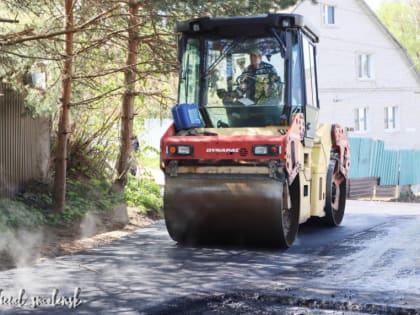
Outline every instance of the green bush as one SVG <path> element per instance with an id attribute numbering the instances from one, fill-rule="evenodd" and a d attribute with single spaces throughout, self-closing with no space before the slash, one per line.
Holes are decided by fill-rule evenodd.
<path id="1" fill-rule="evenodd" d="M 399 197 L 396 201 L 403 202 L 415 203 L 420 201 L 420 198 L 415 195 L 412 191 L 408 191 L 404 192 L 401 192 Z"/>
<path id="2" fill-rule="evenodd" d="M 50 190 L 47 186 L 37 183 L 29 184 L 23 192 L 17 196 L 13 204 L 17 207 L 25 208 L 28 212 L 38 214 L 42 218 L 41 223 L 46 223 L 51 225 L 64 224 L 71 224 L 72 222 L 81 220 L 88 211 L 98 213 L 110 210 L 119 204 L 124 202 L 124 196 L 119 195 L 111 191 L 111 182 L 104 180 L 98 180 L 94 179 L 85 181 L 72 179 L 67 179 L 66 205 L 64 213 L 55 213 L 51 211 L 52 197 Z M 18 219 L 14 218 L 13 220 L 7 219 L 7 225 L 10 227 L 12 223 L 16 222 L 15 226 L 24 225 L 22 219 Z M 33 225 L 40 224 L 38 219 Z M 18 216 L 22 211 L 17 213 L 13 216 Z M 32 220 L 32 216 L 28 216 L 28 220 Z"/>
<path id="3" fill-rule="evenodd" d="M 161 193 L 161 187 L 158 185 L 150 174 L 146 173 L 140 179 L 130 175 L 128 183 L 125 189 L 125 198 L 128 206 L 135 207 L 139 208 L 141 212 L 146 213 L 153 213 L 151 212 L 160 213 L 163 203 Z"/>
<path id="4" fill-rule="evenodd" d="M 111 182 L 105 180 L 93 179 L 87 181 L 68 179 L 67 183 L 66 204 L 65 211 L 60 215 L 62 220 L 66 223 L 70 223 L 82 219 L 88 211 L 95 213 L 105 212 L 111 210 L 124 201 L 123 197 L 111 191 Z"/>
<path id="5" fill-rule="evenodd" d="M 28 227 L 42 224 L 46 223 L 45 213 L 44 213 L 38 209 L 30 207 L 25 204 L 21 202 L 7 199 L 0 199 L 0 231 L 6 230 L 10 228 L 15 228 L 19 226 L 24 226 Z"/>
<path id="6" fill-rule="evenodd" d="M 146 174 L 143 178 L 130 177 L 124 194 L 117 194 L 111 190 L 112 183 L 110 181 L 97 179 L 83 180 L 67 179 L 66 205 L 64 213 L 55 213 L 51 211 L 52 199 L 51 189 L 47 185 L 39 183 L 28 184 L 24 191 L 17 196 L 15 200 L 5 199 L 0 199 L 0 231 L 23 226 L 34 226 L 43 224 L 56 225 L 68 225 L 81 220 L 87 212 L 102 213 L 113 209 L 120 204 L 124 203 L 132 207 L 137 207 L 142 212 L 146 214 L 159 213 L 162 206 L 161 190 L 159 185 L 154 181 L 150 174 Z"/>

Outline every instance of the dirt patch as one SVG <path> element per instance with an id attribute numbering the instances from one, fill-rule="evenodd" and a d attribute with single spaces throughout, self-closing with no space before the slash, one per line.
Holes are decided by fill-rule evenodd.
<path id="1" fill-rule="evenodd" d="M 109 243 L 122 237 L 140 228 L 150 225 L 160 219 L 158 215 L 151 217 L 138 212 L 136 208 L 127 208 L 128 218 L 128 224 L 122 224 L 118 221 L 116 222 L 112 216 L 104 214 L 100 216 L 96 215 L 71 226 L 44 226 L 23 230 L 16 231 L 8 245 L 8 249 L 0 251 L 0 271 L 27 266 L 44 260 L 48 258 L 71 254 L 87 249 L 94 248 Z"/>

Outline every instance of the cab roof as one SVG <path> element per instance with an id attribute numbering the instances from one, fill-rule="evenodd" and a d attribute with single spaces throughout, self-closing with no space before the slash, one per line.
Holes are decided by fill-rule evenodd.
<path id="1" fill-rule="evenodd" d="M 223 17 L 202 17 L 179 22 L 176 24 L 175 31 L 182 33 L 199 35 L 202 34 L 224 36 L 251 36 L 264 35 L 270 32 L 272 28 L 278 29 L 299 28 L 310 37 L 315 42 L 319 42 L 319 36 L 312 26 L 311 27 L 301 14 L 270 13 L 265 15 L 253 16 Z"/>

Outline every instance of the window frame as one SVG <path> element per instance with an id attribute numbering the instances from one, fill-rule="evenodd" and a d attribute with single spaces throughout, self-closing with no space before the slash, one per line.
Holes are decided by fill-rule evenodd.
<path id="1" fill-rule="evenodd" d="M 364 106 L 366 107 L 358 107 L 354 109 L 354 113 L 355 115 L 354 120 L 355 124 L 354 131 L 358 133 L 364 133 L 368 132 L 369 128 L 368 121 L 368 114 L 369 112 L 368 107 Z M 361 117 L 360 113 L 363 112 L 363 119 L 361 119 Z M 361 130 L 361 125 L 363 125 L 364 128 L 362 129 Z"/>
<path id="2" fill-rule="evenodd" d="M 356 55 L 356 65 L 357 79 L 363 81 L 369 81 L 374 80 L 373 69 L 373 54 L 369 52 L 358 52 Z M 367 61 L 367 67 L 363 64 Z"/>
<path id="3" fill-rule="evenodd" d="M 321 5 L 321 11 L 322 25 L 327 26 L 336 26 L 336 6 L 333 4 L 326 3 Z"/>
<path id="4" fill-rule="evenodd" d="M 319 104 L 318 85 L 316 71 L 316 62 L 315 58 L 316 54 L 315 47 L 305 36 L 302 36 L 303 56 L 303 67 L 305 82 L 305 88 L 306 104 L 314 107 L 319 108 Z"/>
<path id="5" fill-rule="evenodd" d="M 388 106 L 384 107 L 384 130 L 388 132 L 392 132 L 398 130 L 398 126 L 399 126 L 398 122 L 399 116 L 398 110 L 398 106 L 394 105 L 392 106 Z M 392 126 L 389 125 L 391 124 Z"/>
<path id="6" fill-rule="evenodd" d="M 185 43 L 184 53 L 180 61 L 182 66 L 180 68 L 178 90 L 178 104 L 185 103 L 194 103 L 198 105 L 200 102 L 200 92 L 199 83 L 191 84 L 190 80 L 193 79 L 195 83 L 199 81 L 200 73 L 201 60 L 200 51 L 202 48 L 200 39 L 195 37 L 189 37 Z M 196 59 L 189 61 L 190 57 Z M 188 49 L 188 46 L 192 47 L 191 49 Z M 180 73 L 184 70 L 184 74 Z M 193 49 L 196 51 L 193 54 Z M 185 76 L 184 80 L 181 78 Z M 193 47 L 194 45 L 197 47 Z"/>

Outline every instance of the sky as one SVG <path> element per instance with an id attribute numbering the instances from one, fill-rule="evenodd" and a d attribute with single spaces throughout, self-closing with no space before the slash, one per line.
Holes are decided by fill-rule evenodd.
<path id="1" fill-rule="evenodd" d="M 375 10 L 378 9 L 383 1 L 384 0 L 365 0 L 371 8 Z"/>
<path id="2" fill-rule="evenodd" d="M 397 2 L 402 3 L 407 1 L 405 0 L 365 0 L 366 3 L 374 10 L 375 10 L 379 9 L 382 3 L 385 2 Z"/>

